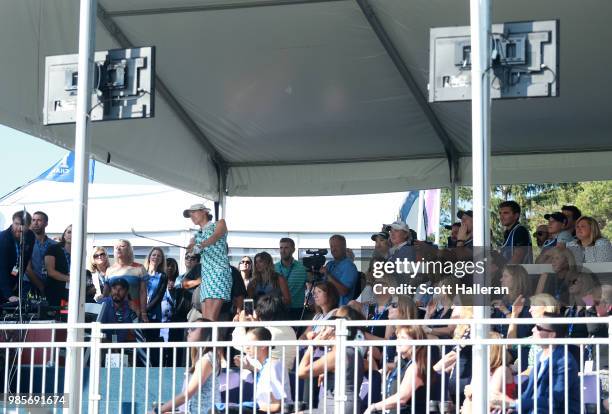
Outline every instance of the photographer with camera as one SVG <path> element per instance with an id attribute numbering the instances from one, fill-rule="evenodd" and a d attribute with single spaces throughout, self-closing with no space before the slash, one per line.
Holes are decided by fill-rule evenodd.
<path id="1" fill-rule="evenodd" d="M 295 243 L 293 239 L 289 238 L 281 238 L 279 244 L 279 249 L 281 260 L 274 265 L 275 271 L 285 277 L 291 297 L 291 303 L 288 314 L 288 320 L 299 320 L 304 303 L 305 294 L 304 289 L 307 277 L 307 270 L 300 262 L 294 259 L 293 255 L 295 252 Z"/>
<path id="2" fill-rule="evenodd" d="M 339 306 L 345 305 L 355 297 L 355 290 L 359 280 L 359 273 L 354 263 L 347 256 L 346 240 L 344 236 L 335 234 L 329 238 L 331 255 L 335 258 L 320 268 L 320 273 L 330 282 L 336 287 L 340 295 Z"/>

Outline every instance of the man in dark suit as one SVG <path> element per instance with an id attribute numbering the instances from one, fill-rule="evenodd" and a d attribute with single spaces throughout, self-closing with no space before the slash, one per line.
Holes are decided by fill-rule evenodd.
<path id="1" fill-rule="evenodd" d="M 17 302 L 19 299 L 16 292 L 19 274 L 19 259 L 22 254 L 23 258 L 23 271 L 24 273 L 30 260 L 35 240 L 35 235 L 29 228 L 31 221 L 31 215 L 23 211 L 18 211 L 12 215 L 12 224 L 5 230 L 0 233 L 0 303 L 9 302 Z"/>

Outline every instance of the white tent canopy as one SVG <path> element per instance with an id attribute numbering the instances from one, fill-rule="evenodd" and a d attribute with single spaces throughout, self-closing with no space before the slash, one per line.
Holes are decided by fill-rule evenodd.
<path id="1" fill-rule="evenodd" d="M 153 45 L 157 48 L 156 118 L 145 120 L 96 123 L 92 126 L 92 156 L 101 161 L 193 193 L 218 200 L 220 184 L 233 196 L 297 196 L 372 193 L 447 186 L 451 183 L 451 165 L 456 165 L 458 184 L 471 184 L 469 102 L 427 104 L 429 28 L 469 24 L 468 2 L 420 0 L 219 0 L 99 0 L 95 50 Z M 612 55 L 600 52 L 612 39 L 609 23 L 612 3 L 605 0 L 578 3 L 567 0 L 500 0 L 493 3 L 493 22 L 560 19 L 560 94 L 559 98 L 495 101 L 492 116 L 492 183 L 555 182 L 612 178 L 612 118 L 609 113 Z M 44 59 L 49 55 L 77 53 L 79 3 L 75 0 L 1 0 L 0 9 L 0 123 L 72 149 L 75 126 L 42 126 Z"/>

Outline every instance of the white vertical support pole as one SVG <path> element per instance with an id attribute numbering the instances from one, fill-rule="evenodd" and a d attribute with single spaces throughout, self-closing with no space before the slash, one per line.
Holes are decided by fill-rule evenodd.
<path id="1" fill-rule="evenodd" d="M 227 214 L 227 198 L 226 194 L 227 168 L 224 166 L 220 166 L 218 170 L 219 175 L 218 184 L 218 203 L 219 217 L 217 217 L 217 220 L 222 219 L 226 219 Z"/>
<path id="2" fill-rule="evenodd" d="M 91 343 L 89 382 L 89 393 L 88 414 L 98 414 L 99 406 L 99 402 L 101 398 L 99 392 L 100 370 L 102 369 L 101 360 L 101 351 L 100 346 L 103 336 L 100 323 L 95 321 L 92 325 L 91 336 Z"/>
<path id="3" fill-rule="evenodd" d="M 473 193 L 473 211 L 474 215 L 473 226 L 474 261 L 485 259 L 485 252 L 490 246 L 489 215 L 490 181 L 490 115 L 491 109 L 490 86 L 490 78 L 489 74 L 491 50 L 491 9 L 490 0 L 470 0 L 471 47 L 472 75 L 472 167 Z M 489 373 L 486 347 L 478 342 L 488 336 L 488 327 L 477 321 L 489 317 L 489 307 L 482 303 L 474 303 L 474 329 L 471 333 L 473 338 L 477 341 L 473 349 L 472 372 L 472 388 L 480 391 L 473 394 L 473 414 L 487 414 L 488 379 Z M 484 279 L 484 275 L 475 275 L 475 283 L 480 278 Z"/>
<path id="4" fill-rule="evenodd" d="M 74 326 L 83 316 L 83 304 L 81 298 L 81 282 L 84 278 L 85 270 L 85 248 L 87 229 L 87 211 L 88 195 L 90 132 L 89 112 L 91 105 L 91 94 L 93 86 L 95 27 L 97 0 L 80 0 L 79 43 L 77 98 L 75 142 L 75 173 L 72 230 L 72 238 L 68 319 L 67 342 L 67 354 L 65 370 L 65 392 L 69 393 L 69 411 L 78 413 L 81 409 L 80 392 L 82 386 L 79 382 L 81 368 L 80 350 L 70 345 L 82 339 L 82 333 Z"/>
<path id="5" fill-rule="evenodd" d="M 346 391 L 346 382 L 347 378 L 346 371 L 346 337 L 348 333 L 347 327 L 344 325 L 345 321 L 344 319 L 335 319 L 336 343 L 336 354 L 334 378 L 334 400 L 335 404 L 334 409 L 334 413 L 344 413 L 347 400 Z M 354 352 L 358 352 L 358 348 L 356 348 Z M 357 394 L 357 389 L 354 394 Z"/>
<path id="6" fill-rule="evenodd" d="M 424 228 L 425 224 L 424 223 L 424 190 L 420 190 L 418 198 L 417 223 L 417 227 L 416 231 L 418 240 L 425 240 L 426 236 Z"/>

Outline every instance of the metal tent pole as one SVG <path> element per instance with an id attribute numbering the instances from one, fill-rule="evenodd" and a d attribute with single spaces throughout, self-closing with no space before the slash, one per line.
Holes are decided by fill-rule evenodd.
<path id="1" fill-rule="evenodd" d="M 87 231 L 87 211 L 88 195 L 90 132 L 89 112 L 91 104 L 91 94 L 93 82 L 96 6 L 98 0 L 80 0 L 78 76 L 75 141 L 75 169 L 74 202 L 72 226 L 72 240 L 70 274 L 67 344 L 67 354 L 65 370 L 65 392 L 69 393 L 69 412 L 79 412 L 81 407 L 80 394 L 82 385 L 79 381 L 81 371 L 80 348 L 71 347 L 71 344 L 82 339 L 79 330 L 73 326 L 83 317 L 83 304 L 81 298 L 81 283 L 85 274 L 85 247 Z"/>
<path id="2" fill-rule="evenodd" d="M 490 118 L 491 106 L 489 73 L 491 50 L 490 44 L 491 26 L 491 9 L 490 0 L 470 0 L 471 47 L 472 75 L 472 170 L 473 192 L 473 230 L 474 260 L 484 260 L 485 250 L 490 247 L 489 213 L 490 179 Z M 473 414 L 488 414 L 487 400 L 488 394 L 488 378 L 489 374 L 486 346 L 477 343 L 473 348 L 472 373 L 472 388 L 479 391 L 473 394 Z M 479 319 L 488 318 L 490 308 L 483 303 L 474 303 L 474 329 L 471 333 L 474 339 L 482 339 L 488 337 L 488 326 L 478 323 Z M 484 275 L 475 275 L 474 281 L 484 280 Z"/>

